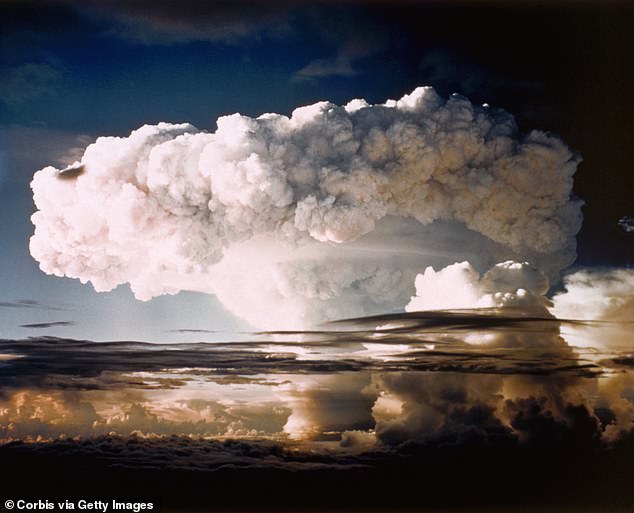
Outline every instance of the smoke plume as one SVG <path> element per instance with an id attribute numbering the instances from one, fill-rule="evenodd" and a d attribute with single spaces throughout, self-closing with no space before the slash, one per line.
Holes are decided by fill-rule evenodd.
<path id="1" fill-rule="evenodd" d="M 554 276 L 575 259 L 575 235 L 581 224 L 580 201 L 571 197 L 573 175 L 579 160 L 558 137 L 537 130 L 521 136 L 512 116 L 503 110 L 475 106 L 457 94 L 443 101 L 431 87 L 422 87 L 398 100 L 375 106 L 358 99 L 340 107 L 326 101 L 294 110 L 291 116 L 264 114 L 255 119 L 238 114 L 218 118 L 215 132 L 203 132 L 188 124 L 145 125 L 126 137 L 102 137 L 88 147 L 79 163 L 85 171 L 73 179 L 60 179 L 58 168 L 46 167 L 35 174 L 32 185 L 37 211 L 32 218 L 36 230 L 30 244 L 31 253 L 46 273 L 77 278 L 103 292 L 128 282 L 137 298 L 145 300 L 161 294 L 192 290 L 216 294 L 229 309 L 257 326 L 268 328 L 299 327 L 322 320 L 402 309 L 414 293 L 414 278 L 429 266 L 440 268 L 465 260 L 480 274 L 503 260 L 527 261 L 544 276 Z"/>

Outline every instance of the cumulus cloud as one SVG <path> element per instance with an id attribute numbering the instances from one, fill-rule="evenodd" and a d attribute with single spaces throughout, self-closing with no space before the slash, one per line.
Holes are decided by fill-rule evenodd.
<path id="1" fill-rule="evenodd" d="M 401 341 L 380 358 L 351 347 L 348 351 L 333 352 L 330 344 L 312 347 L 299 359 L 289 350 L 285 355 L 260 344 L 260 352 L 203 344 L 164 346 L 159 344 L 97 343 L 51 339 L 33 339 L 16 342 L 2 341 L 0 349 L 9 356 L 0 367 L 0 442 L 75 437 L 88 438 L 109 434 L 155 437 L 170 436 L 284 440 L 284 444 L 299 444 L 354 453 L 383 450 L 408 442 L 423 443 L 490 441 L 528 442 L 566 433 L 617 442 L 633 431 L 634 419 L 632 400 L 633 380 L 623 370 L 631 366 L 631 357 L 604 361 L 604 368 L 589 369 L 582 357 L 544 344 L 509 347 L 475 345 L 437 338 L 437 349 L 428 348 L 426 331 L 411 327 L 393 334 L 395 338 L 378 340 L 386 346 Z M 458 332 L 472 334 L 478 322 L 475 315 L 463 315 L 452 320 Z M 501 318 L 510 328 L 522 318 L 524 323 L 538 322 L 526 317 Z M 429 316 L 431 334 L 438 332 L 443 319 Z M 532 340 L 551 337 L 551 333 L 531 332 Z M 375 333 L 366 333 L 365 345 L 372 345 Z M 451 324 L 444 319 L 447 334 L 451 335 Z"/>
<path id="2" fill-rule="evenodd" d="M 288 328 L 338 317 L 357 316 L 402 308 L 413 294 L 414 277 L 430 265 L 441 267 L 466 259 L 480 272 L 505 259 L 526 260 L 547 275 L 556 274 L 575 259 L 575 235 L 581 223 L 580 202 L 571 197 L 572 179 L 579 160 L 559 138 L 536 130 L 520 136 L 512 116 L 501 110 L 476 107 L 457 95 L 445 101 L 430 88 L 418 88 L 413 93 L 377 106 L 358 99 L 340 107 L 326 101 L 294 110 L 290 117 L 268 113 L 254 119 L 237 114 L 218 118 L 216 132 L 202 132 L 189 124 L 144 126 L 126 138 L 102 137 L 88 147 L 80 161 L 86 171 L 74 180 L 59 180 L 59 170 L 50 166 L 36 173 L 32 185 L 37 211 L 32 218 L 36 230 L 29 248 L 44 272 L 89 281 L 101 292 L 128 282 L 139 300 L 187 289 L 216 294 L 231 310 L 259 327 Z"/>
<path id="3" fill-rule="evenodd" d="M 559 323 L 555 321 L 548 309 L 552 304 L 545 294 L 550 286 L 546 276 L 538 269 L 525 262 L 506 261 L 497 264 L 481 276 L 469 262 L 455 263 L 437 272 L 431 267 L 427 268 L 424 274 L 419 274 L 416 279 L 417 293 L 406 306 L 406 311 L 454 309 L 491 309 L 503 319 L 506 316 L 530 317 L 533 321 L 529 329 L 516 329 L 473 331 L 464 337 L 465 342 L 501 347 L 542 348 L 547 347 L 560 353 L 571 352 L 560 334 Z"/>
<path id="4" fill-rule="evenodd" d="M 374 425 L 371 410 L 377 394 L 376 389 L 370 386 L 370 375 L 366 373 L 350 373 L 294 379 L 292 383 L 283 386 L 281 395 L 292 410 L 283 430 L 293 439 L 328 439 L 329 435 L 339 439 L 343 430 L 370 430 Z"/>
<path id="5" fill-rule="evenodd" d="M 396 373 L 378 376 L 378 385 L 384 392 L 384 401 L 375 405 L 376 428 L 377 438 L 390 445 L 412 440 L 421 441 L 440 438 L 449 434 L 453 437 L 462 436 L 471 429 L 483 432 L 493 430 L 504 432 L 504 427 L 495 415 L 495 401 L 499 399 L 500 377 L 437 375 L 422 375 L 414 373 Z M 387 401 L 398 404 L 398 408 L 389 409 L 384 406 Z"/>
<path id="6" fill-rule="evenodd" d="M 551 443 L 562 436 L 570 440 L 576 437 L 585 438 L 585 442 L 596 441 L 602 436 L 620 430 L 620 434 L 631 430 L 631 402 L 619 396 L 621 417 L 608 426 L 602 424 L 595 413 L 597 403 L 588 398 L 591 393 L 597 394 L 595 381 L 572 376 L 543 377 L 535 376 L 492 376 L 407 373 L 384 374 L 374 377 L 382 393 L 381 400 L 374 405 L 373 414 L 376 419 L 376 437 L 390 446 L 414 440 L 423 443 L 444 441 L 449 443 L 490 440 L 490 444 L 505 438 L 525 443 Z M 601 397 L 608 396 L 601 391 Z"/>
<path id="7" fill-rule="evenodd" d="M 252 402 L 236 401 L 245 385 L 226 384 L 220 387 L 214 384 L 207 385 L 202 392 L 199 387 L 188 387 L 186 381 L 175 386 L 155 389 L 123 388 L 104 390 L 37 388 L 4 389 L 0 402 L 0 443 L 13 439 L 30 440 L 75 437 L 87 438 L 109 434 L 127 436 L 137 433 L 158 436 L 177 434 L 190 437 L 279 438 L 290 412 L 289 408 L 269 392 L 274 387 L 254 386 L 250 389 L 260 393 L 259 401 Z"/>
<path id="8" fill-rule="evenodd" d="M 557 317 L 593 321 L 599 322 L 578 326 L 573 325 L 566 328 L 566 338 L 577 345 L 630 349 L 634 340 L 632 333 L 634 314 L 634 270 L 625 268 L 615 269 L 587 268 L 577 270 L 564 276 L 565 291 L 556 294 L 553 298 L 553 312 Z"/>
<path id="9" fill-rule="evenodd" d="M 549 303 L 545 296 L 549 286 L 548 280 L 544 274 L 526 262 L 522 263 L 508 261 L 497 264 L 482 276 L 476 271 L 470 263 L 465 261 L 451 265 L 437 272 L 432 267 L 428 267 L 423 274 L 419 274 L 416 279 L 417 296 L 413 297 L 405 308 L 407 311 L 472 308 L 488 308 L 509 306 L 530 308 L 540 313 L 545 312 L 544 307 Z"/>
<path id="10" fill-rule="evenodd" d="M 476 373 L 393 371 L 296 375 L 284 382 L 217 381 L 184 379 L 165 386 L 158 384 L 162 373 L 152 372 L 139 373 L 133 376 L 156 384 L 144 389 L 140 385 L 103 389 L 83 386 L 75 389 L 68 387 L 3 387 L 0 399 L 0 443 L 18 439 L 30 441 L 76 437 L 85 439 L 105 435 L 158 437 L 169 436 L 280 440 L 287 444 L 320 442 L 326 450 L 337 448 L 354 452 L 380 450 L 406 442 L 455 441 L 501 437 L 522 441 L 543 435 L 539 420 L 569 425 L 575 409 L 585 409 L 587 417 L 595 418 L 594 435 L 612 443 L 632 430 L 634 416 L 631 397 L 632 379 L 624 374 L 600 381 L 562 373 L 552 376 L 480 374 Z M 594 412 L 600 406 L 606 419 L 600 424 Z M 190 379 L 196 375 L 190 369 Z"/>
<path id="11" fill-rule="evenodd" d="M 626 433 L 634 433 L 634 405 L 631 399 L 631 392 L 634 381 L 631 374 L 617 374 L 599 383 L 599 387 L 600 393 L 612 417 L 605 427 L 603 434 L 604 439 L 611 441 L 617 440 Z"/>

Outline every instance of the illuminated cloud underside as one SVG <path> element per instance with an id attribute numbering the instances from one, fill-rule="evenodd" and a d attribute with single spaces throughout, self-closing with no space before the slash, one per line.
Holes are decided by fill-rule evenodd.
<path id="1" fill-rule="evenodd" d="M 347 330 L 306 333 L 304 342 L 283 342 L 279 334 L 270 334 L 273 340 L 237 343 L 165 345 L 127 342 L 97 343 L 48 338 L 1 342 L 1 351 L 20 357 L 6 360 L 0 371 L 0 442 L 50 440 L 69 437 L 88 439 L 105 435 L 155 437 L 183 436 L 188 438 L 267 440 L 291 446 L 298 443 L 323 442 L 324 451 L 386 451 L 407 442 L 500 438 L 521 443 L 544 432 L 546 421 L 570 430 L 581 417 L 592 427 L 592 434 L 609 444 L 631 434 L 634 424 L 632 359 L 623 353 L 576 352 L 561 341 L 551 329 L 559 324 L 555 319 L 508 315 L 508 308 L 503 315 L 476 311 L 406 314 L 351 320 Z M 495 335 L 488 344 L 473 345 L 467 341 L 475 333 Z M 377 331 L 365 329 L 387 320 L 402 327 Z"/>

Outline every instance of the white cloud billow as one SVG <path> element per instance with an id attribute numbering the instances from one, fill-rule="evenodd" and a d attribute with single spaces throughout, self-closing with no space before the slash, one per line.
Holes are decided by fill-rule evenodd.
<path id="1" fill-rule="evenodd" d="M 432 88 L 418 88 L 411 94 L 376 106 L 357 99 L 342 107 L 324 102 L 296 109 L 290 117 L 267 113 L 255 119 L 237 114 L 218 118 L 216 132 L 203 132 L 188 124 L 143 126 L 126 138 L 102 137 L 87 148 L 81 160 L 86 171 L 74 179 L 60 179 L 56 168 L 48 167 L 36 172 L 32 184 L 37 211 L 32 218 L 36 230 L 29 248 L 44 272 L 91 282 L 97 291 L 107 291 L 127 281 L 139 300 L 187 289 L 216 294 L 233 312 L 258 326 L 268 328 L 299 327 L 325 319 L 402 309 L 414 292 L 414 277 L 431 265 L 439 268 L 467 259 L 479 273 L 504 260 L 528 261 L 546 275 L 553 276 L 575 259 L 575 235 L 581 224 L 580 201 L 571 196 L 573 175 L 579 160 L 559 138 L 537 130 L 521 137 L 512 116 L 501 110 L 475 106 L 459 95 L 443 101 Z"/>
<path id="2" fill-rule="evenodd" d="M 577 269 L 564 277 L 565 290 L 553 296 L 553 313 L 559 318 L 590 321 L 600 321 L 595 324 L 566 326 L 563 331 L 568 341 L 578 346 L 602 346 L 614 349 L 625 349 L 630 350 L 634 341 L 633 329 L 634 319 L 634 269 L 620 268 Z"/>
<path id="3" fill-rule="evenodd" d="M 437 272 L 430 266 L 423 273 L 417 276 L 415 283 L 417 293 L 405 307 L 406 311 L 414 311 L 438 309 L 481 308 L 520 307 L 524 310 L 531 310 L 545 314 L 545 308 L 550 304 L 545 295 L 549 287 L 549 281 L 543 273 L 526 262 L 522 263 L 507 261 L 497 264 L 481 276 L 467 261 L 448 266 Z"/>

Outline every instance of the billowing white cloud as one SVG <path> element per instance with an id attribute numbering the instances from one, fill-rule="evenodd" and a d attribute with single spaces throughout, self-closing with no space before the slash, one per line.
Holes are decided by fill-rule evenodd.
<path id="1" fill-rule="evenodd" d="M 488 308 L 512 306 L 544 313 L 544 308 L 550 304 L 545 295 L 549 287 L 548 279 L 542 272 L 526 262 L 522 263 L 507 261 L 496 264 L 482 276 L 468 261 L 450 265 L 437 272 L 430 265 L 423 274 L 418 275 L 415 282 L 417 293 L 405 307 L 407 311 L 471 308 Z"/>
<path id="2" fill-rule="evenodd" d="M 508 315 L 533 316 L 546 319 L 535 322 L 531 330 L 477 331 L 467 334 L 464 341 L 473 344 L 485 344 L 490 346 L 524 348 L 548 348 L 554 350 L 567 352 L 568 348 L 560 334 L 558 323 L 548 322 L 552 315 L 548 308 L 552 306 L 552 302 L 545 296 L 549 286 L 548 278 L 538 269 L 525 262 L 521 263 L 510 261 L 498 263 L 482 275 L 467 261 L 448 266 L 436 272 L 431 266 L 416 277 L 416 294 L 404 308 L 409 312 L 429 310 L 486 308 L 497 309 L 498 315 Z"/>
<path id="3" fill-rule="evenodd" d="M 414 277 L 430 265 L 440 268 L 467 259 L 479 273 L 504 260 L 528 261 L 547 275 L 554 275 L 575 259 L 575 235 L 581 224 L 580 201 L 571 197 L 572 178 L 579 161 L 559 138 L 536 130 L 521 137 L 510 113 L 474 105 L 457 95 L 443 101 L 431 88 L 417 88 L 413 93 L 377 106 L 357 99 L 342 107 L 325 102 L 296 109 L 290 117 L 267 113 L 255 119 L 237 114 L 219 118 L 215 133 L 202 132 L 190 125 L 161 124 L 139 128 L 126 138 L 102 137 L 87 148 L 81 160 L 86 171 L 73 180 L 59 180 L 59 170 L 50 166 L 36 173 L 32 185 L 37 211 L 32 217 L 36 229 L 29 248 L 45 272 L 91 282 L 97 291 L 106 291 L 128 281 L 139 300 L 186 289 L 216 294 L 232 311 L 256 325 L 269 328 L 297 327 L 320 320 L 400 309 L 414 293 Z"/>
<path id="4" fill-rule="evenodd" d="M 560 318 L 589 321 L 600 321 L 594 324 L 566 326 L 566 338 L 575 344 L 614 348 L 631 348 L 634 341 L 633 331 L 634 313 L 634 269 L 619 268 L 609 269 L 588 269 L 578 270 L 565 276 L 564 281 L 565 290 L 553 296 L 553 313 Z"/>

